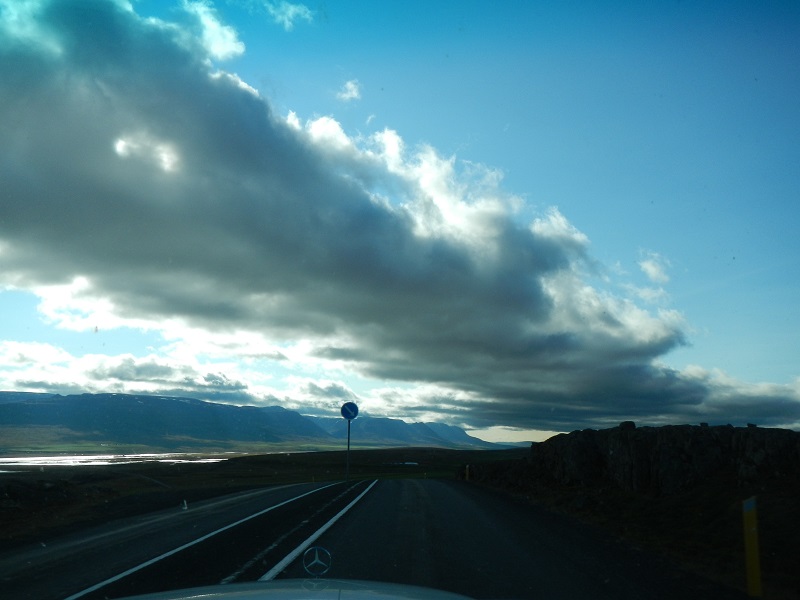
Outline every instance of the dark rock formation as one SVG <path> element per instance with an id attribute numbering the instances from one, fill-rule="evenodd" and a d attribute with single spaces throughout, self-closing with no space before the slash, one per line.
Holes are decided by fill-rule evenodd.
<path id="1" fill-rule="evenodd" d="M 630 421 L 612 429 L 576 431 L 533 444 L 527 458 L 471 465 L 470 480 L 509 492 L 523 499 L 601 527 L 613 535 L 678 562 L 688 569 L 743 591 L 745 586 L 742 501 L 757 496 L 759 541 L 766 598 L 798 598 L 798 542 L 800 530 L 800 432 L 790 430 L 708 425 L 692 426 L 638 427 Z"/>
<path id="2" fill-rule="evenodd" d="M 753 427 L 737 428 L 730 426 L 693 426 L 637 427 L 631 422 L 625 422 L 618 427 L 605 430 L 584 430 L 556 436 L 544 442 L 532 445 L 529 463 L 530 473 L 534 478 L 572 485 L 613 484 L 624 490 L 659 495 L 689 489 L 706 478 L 723 474 L 735 476 L 742 486 L 764 477 L 779 477 L 800 478 L 800 432 Z"/>

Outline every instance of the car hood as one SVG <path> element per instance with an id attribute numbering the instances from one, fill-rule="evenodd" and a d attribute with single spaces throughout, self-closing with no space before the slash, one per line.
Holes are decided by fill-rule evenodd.
<path id="1" fill-rule="evenodd" d="M 295 600 L 362 600 L 371 599 L 394 600 L 470 600 L 467 596 L 424 587 L 370 581 L 323 579 L 306 579 L 247 583 L 220 585 L 168 591 L 130 597 L 126 600 L 276 600 L 280 599 Z"/>

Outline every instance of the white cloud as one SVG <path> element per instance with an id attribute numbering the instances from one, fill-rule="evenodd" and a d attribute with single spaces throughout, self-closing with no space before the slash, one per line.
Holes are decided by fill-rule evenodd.
<path id="1" fill-rule="evenodd" d="M 51 344 L 38 342 L 19 342 L 6 340 L 0 342 L 0 364 L 13 369 L 20 369 L 34 365 L 42 365 L 65 364 L 72 360 L 71 356 L 62 349 Z"/>
<path id="2" fill-rule="evenodd" d="M 642 252 L 643 257 L 639 260 L 638 264 L 643 273 L 654 283 L 665 284 L 670 280 L 667 274 L 667 269 L 670 265 L 670 262 L 659 254 L 651 251 Z"/>
<path id="3" fill-rule="evenodd" d="M 630 294 L 642 301 L 649 304 L 658 304 L 666 302 L 669 297 L 668 293 L 663 288 L 647 286 L 641 287 L 627 284 L 622 287 Z"/>
<path id="4" fill-rule="evenodd" d="M 59 43 L 44 24 L 40 20 L 43 4 L 40 0 L 0 0 L 0 45 L 16 43 L 33 44 L 52 54 L 58 54 L 62 51 Z"/>
<path id="5" fill-rule="evenodd" d="M 588 239 L 586 235 L 581 232 L 576 228 L 559 212 L 556 207 L 549 209 L 546 216 L 535 219 L 531 226 L 531 231 L 535 234 L 558 241 L 566 246 L 576 249 L 584 249 L 588 244 Z"/>
<path id="6" fill-rule="evenodd" d="M 140 132 L 129 135 L 124 135 L 114 140 L 114 150 L 121 158 L 136 157 L 149 161 L 165 172 L 170 172 L 176 170 L 179 164 L 179 156 L 175 148 L 169 142 L 159 141 L 145 132 Z"/>
<path id="7" fill-rule="evenodd" d="M 302 4 L 293 4 L 285 0 L 278 2 L 265 2 L 264 6 L 275 22 L 284 27 L 285 31 L 291 31 L 297 21 L 303 20 L 307 22 L 312 22 L 313 18 L 313 12 L 309 8 Z"/>
<path id="8" fill-rule="evenodd" d="M 307 130 L 314 142 L 325 148 L 332 148 L 338 151 L 347 151 L 356 149 L 354 144 L 346 134 L 339 123 L 331 117 L 325 117 L 318 118 L 308 122 L 307 126 Z"/>
<path id="9" fill-rule="evenodd" d="M 222 71 L 217 71 L 210 74 L 211 79 L 217 80 L 220 79 L 224 79 L 240 88 L 250 93 L 256 97 L 260 96 L 257 90 L 242 80 L 239 76 L 234 73 L 230 73 Z"/>
<path id="10" fill-rule="evenodd" d="M 84 276 L 76 276 L 68 283 L 59 283 L 30 286 L 30 290 L 40 298 L 38 309 L 46 321 L 58 328 L 75 331 L 109 330 L 123 327 L 127 327 L 144 330 L 165 328 L 168 324 L 164 322 L 155 323 L 146 318 L 124 317 L 110 299 L 99 290 L 95 289 L 89 279 Z"/>
<path id="11" fill-rule="evenodd" d="M 243 54 L 246 46 L 239 40 L 235 29 L 221 22 L 216 12 L 210 3 L 203 0 L 183 0 L 183 8 L 189 13 L 196 17 L 201 27 L 201 39 L 206 50 L 213 59 L 225 60 Z"/>
<path id="12" fill-rule="evenodd" d="M 373 135 L 373 139 L 377 147 L 378 154 L 384 162 L 388 170 L 394 174 L 403 174 L 404 168 L 404 155 L 405 149 L 403 140 L 396 131 L 386 129 Z"/>
<path id="13" fill-rule="evenodd" d="M 340 100 L 346 102 L 361 99 L 360 83 L 354 79 L 346 82 L 336 96 Z"/>

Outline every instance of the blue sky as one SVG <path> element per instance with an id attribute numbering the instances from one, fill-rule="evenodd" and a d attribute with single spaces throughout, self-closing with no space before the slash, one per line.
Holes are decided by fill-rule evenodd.
<path id="1" fill-rule="evenodd" d="M 182 394 L 222 401 L 277 404 L 316 414 L 335 411 L 343 399 L 354 399 L 368 414 L 456 423 L 493 439 L 608 425 L 630 418 L 644 424 L 708 421 L 799 427 L 800 421 L 800 331 L 795 308 L 800 300 L 800 244 L 794 230 L 800 211 L 800 8 L 794 3 L 599 3 L 356 2 L 298 3 L 221 0 L 213 2 L 88 2 L 80 8 L 43 2 L 1 2 L 3 130 L 14 132 L 0 143 L 0 181 L 8 182 L 0 219 L 1 388 L 37 391 L 120 391 Z"/>

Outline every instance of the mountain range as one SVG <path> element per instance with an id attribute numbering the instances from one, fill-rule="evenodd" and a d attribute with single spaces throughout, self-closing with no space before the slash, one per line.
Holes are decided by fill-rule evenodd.
<path id="1" fill-rule="evenodd" d="M 209 402 L 191 398 L 103 393 L 99 394 L 60 395 L 18 392 L 0 392 L 0 454 L 36 451 L 126 452 L 171 451 L 250 451 L 278 446 L 284 449 L 331 449 L 346 445 L 347 427 L 343 418 L 306 416 L 279 406 L 239 406 Z M 439 423 L 409 423 L 396 419 L 361 416 L 351 422 L 351 446 L 358 447 L 426 446 L 450 448 L 495 448 L 499 446 L 468 435 L 462 428 Z"/>

